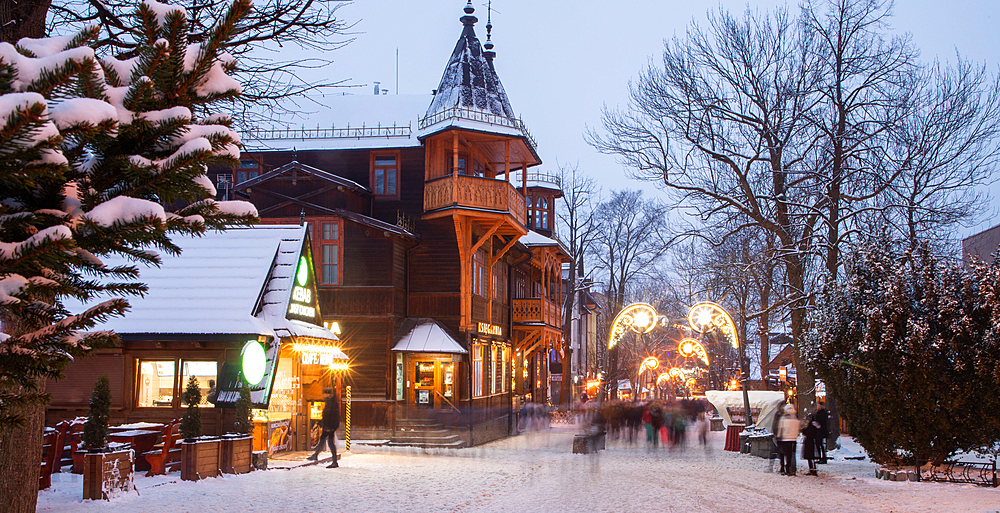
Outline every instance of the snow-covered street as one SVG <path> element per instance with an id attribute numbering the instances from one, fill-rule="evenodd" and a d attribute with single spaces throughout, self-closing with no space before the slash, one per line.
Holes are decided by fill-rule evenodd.
<path id="1" fill-rule="evenodd" d="M 806 462 L 799 461 L 799 477 L 778 475 L 776 462 L 722 451 L 723 432 L 710 433 L 710 450 L 654 451 L 609 440 L 608 449 L 596 455 L 571 454 L 573 427 L 556 427 L 546 432 L 521 435 L 470 449 L 446 450 L 353 446 L 353 453 L 343 456 L 340 469 L 328 469 L 323 465 L 282 469 L 182 483 L 177 472 L 153 478 L 136 477 L 138 491 L 112 501 L 81 501 L 81 476 L 65 473 L 53 476 L 53 488 L 39 493 L 38 511 L 142 511 L 146 512 L 273 511 L 595 511 L 760 512 L 809 511 L 852 512 L 882 511 L 903 512 L 995 512 L 1000 510 L 1000 490 L 969 485 L 881 481 L 874 478 L 875 465 L 868 461 L 850 461 L 840 458 L 820 467 L 820 477 L 801 476 Z"/>

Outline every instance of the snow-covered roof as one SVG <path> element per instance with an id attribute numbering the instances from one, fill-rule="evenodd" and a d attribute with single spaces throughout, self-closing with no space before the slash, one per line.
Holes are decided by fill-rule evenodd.
<path id="1" fill-rule="evenodd" d="M 399 340 L 391 351 L 430 353 L 443 353 L 464 354 L 468 352 L 435 320 L 423 318 L 424 319 L 407 319 L 408 323 L 413 325 Z M 406 330 L 407 326 L 405 322 L 401 329 Z"/>
<path id="2" fill-rule="evenodd" d="M 323 95 L 306 97 L 302 102 L 301 113 L 294 119 L 264 120 L 257 126 L 241 131 L 244 146 L 249 151 L 307 150 L 318 149 L 350 149 L 415 147 L 421 144 L 416 135 L 417 123 L 435 96 L 429 94 L 416 95 Z"/>
<path id="3" fill-rule="evenodd" d="M 488 41 L 484 52 L 473 26 L 479 19 L 473 15 L 475 8 L 469 3 L 464 9 L 465 15 L 460 18 L 463 29 L 444 71 L 435 95 L 419 125 L 419 134 L 421 138 L 452 127 L 525 138 L 533 152 L 536 144 L 521 122 L 516 116 L 493 65 L 493 45 Z"/>
<path id="4" fill-rule="evenodd" d="M 128 298 L 132 307 L 124 317 L 112 318 L 95 329 L 111 329 L 120 334 L 238 334 L 275 336 L 281 338 L 291 335 L 336 340 L 337 336 L 326 328 L 286 318 L 293 277 L 306 235 L 306 226 L 260 225 L 252 228 L 231 228 L 223 232 L 210 232 L 200 237 L 177 236 L 172 239 L 182 252 L 179 256 L 161 254 L 162 266 L 141 268 L 140 281 L 148 285 L 149 291 L 145 296 Z M 104 257 L 105 265 L 122 265 L 130 263 L 122 258 Z M 259 298 L 262 306 L 255 316 Z"/>
<path id="5" fill-rule="evenodd" d="M 515 115 L 507 96 L 493 66 L 491 52 L 484 52 L 473 26 L 478 20 L 473 14 L 475 10 L 470 3 L 464 10 L 466 15 L 459 18 L 463 25 L 462 33 L 446 66 L 433 101 L 425 112 L 428 116 L 456 107 L 474 109 L 482 112 L 514 119 Z"/>
<path id="6" fill-rule="evenodd" d="M 537 232 L 532 230 L 528 230 L 527 234 L 518 241 L 529 247 L 533 246 L 552 245 L 557 245 L 560 243 L 552 238 L 546 237 Z"/>

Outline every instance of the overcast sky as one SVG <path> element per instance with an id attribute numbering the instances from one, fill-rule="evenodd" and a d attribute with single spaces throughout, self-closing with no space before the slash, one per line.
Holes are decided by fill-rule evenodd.
<path id="1" fill-rule="evenodd" d="M 664 38 L 683 34 L 691 20 L 704 24 L 708 9 L 745 10 L 747 2 L 694 0 L 610 2 L 591 0 L 556 2 L 533 0 L 494 0 L 493 40 L 497 54 L 495 66 L 513 107 L 537 141 L 543 171 L 554 171 L 558 164 L 575 163 L 599 180 L 604 189 L 623 188 L 624 171 L 612 156 L 599 155 L 581 137 L 587 126 L 599 127 L 602 107 L 625 105 L 628 83 L 653 58 L 660 59 Z M 334 64 L 323 72 L 326 76 L 366 87 L 353 90 L 356 94 L 371 94 L 374 80 L 394 94 L 428 93 L 436 87 L 461 30 L 459 19 L 466 0 L 356 0 L 339 11 L 346 21 L 355 23 L 355 41 L 332 55 Z M 986 64 L 993 74 L 1000 64 L 1000 0 L 903 0 L 896 3 L 892 25 L 897 32 L 909 32 L 926 61 L 936 58 L 954 61 L 955 49 L 972 61 Z M 475 29 L 481 41 L 486 41 L 486 1 L 473 1 L 479 20 Z M 748 4 L 753 8 L 770 10 L 785 3 L 770 0 Z M 984 229 L 997 223 L 990 218 L 980 223 Z M 649 188 L 650 184 L 636 182 L 629 186 Z M 398 47 L 398 81 L 396 85 L 396 52 Z"/>

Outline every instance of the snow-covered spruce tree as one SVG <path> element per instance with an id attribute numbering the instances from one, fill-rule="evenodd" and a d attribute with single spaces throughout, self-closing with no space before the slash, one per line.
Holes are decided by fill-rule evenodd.
<path id="1" fill-rule="evenodd" d="M 114 333 L 88 330 L 108 316 L 124 314 L 129 305 L 122 296 L 143 294 L 138 266 L 105 267 L 101 255 L 120 254 L 150 266 L 159 263 L 157 251 L 178 252 L 169 236 L 251 223 L 257 212 L 245 202 L 214 202 L 215 191 L 205 173 L 209 164 L 236 164 L 239 139 L 226 116 L 209 114 L 239 94 L 239 85 L 227 74 L 234 63 L 220 48 L 250 9 L 250 0 L 235 0 L 224 20 L 200 43 L 188 44 L 185 12 L 150 0 L 139 5 L 136 56 L 126 61 L 98 56 L 88 45 L 100 36 L 96 26 L 71 37 L 21 40 L 16 46 L 0 42 L 0 336 L 0 496 L 10 498 L 10 511 L 34 511 L 37 485 L 46 379 L 57 378 L 67 363 L 95 348 L 115 344 Z M 69 312 L 62 301 L 69 296 L 93 305 L 81 312 Z"/>
<path id="2" fill-rule="evenodd" d="M 188 381 L 183 396 L 184 402 L 187 406 L 181 422 L 180 429 L 182 434 L 185 439 L 194 439 L 202 436 L 202 426 L 200 412 L 200 404 L 202 397 L 200 390 L 199 383 L 195 376 L 191 376 Z"/>
<path id="3" fill-rule="evenodd" d="M 915 459 L 940 461 L 958 451 L 994 446 L 1000 439 L 1000 400 L 996 393 L 1000 386 L 1000 266 L 974 262 L 968 271 L 957 265 L 945 265 L 928 250 L 926 243 L 911 252 L 897 253 L 885 241 L 855 249 L 842 284 L 820 292 L 812 318 L 813 328 L 809 334 L 807 354 L 817 373 L 837 390 L 843 416 L 849 422 L 851 433 L 878 463 L 912 465 Z"/>
<path id="4" fill-rule="evenodd" d="M 104 449 L 107 445 L 107 438 L 109 430 L 111 399 L 110 382 L 107 375 L 101 375 L 95 383 L 89 403 L 89 412 L 82 436 L 83 445 L 86 450 L 97 451 Z"/>

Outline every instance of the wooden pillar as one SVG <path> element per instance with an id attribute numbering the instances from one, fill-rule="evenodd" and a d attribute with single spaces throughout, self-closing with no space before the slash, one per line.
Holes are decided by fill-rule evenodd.
<path id="1" fill-rule="evenodd" d="M 509 170 L 510 172 L 510 160 L 509 156 L 510 148 L 510 140 L 505 140 L 504 156 L 505 174 L 505 181 L 510 182 Z"/>
<path id="2" fill-rule="evenodd" d="M 458 182 L 457 180 L 458 170 L 459 152 L 458 154 L 459 145 L 457 132 L 453 132 L 453 157 L 452 184 L 451 188 L 452 192 L 452 203 L 457 205 L 457 190 Z"/>
<path id="3" fill-rule="evenodd" d="M 526 170 L 527 168 L 526 163 L 522 162 L 521 164 L 522 176 L 522 195 L 527 199 L 527 193 L 526 188 L 527 190 L 526 182 L 527 174 Z"/>

